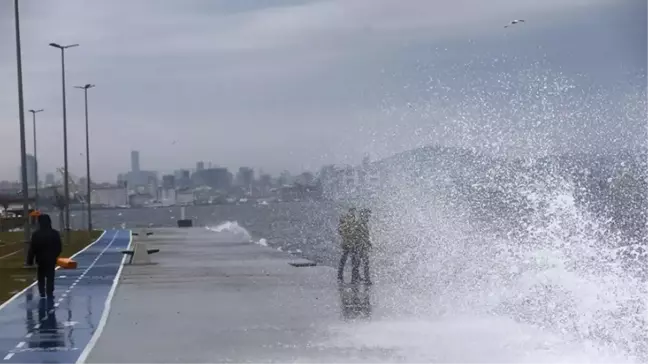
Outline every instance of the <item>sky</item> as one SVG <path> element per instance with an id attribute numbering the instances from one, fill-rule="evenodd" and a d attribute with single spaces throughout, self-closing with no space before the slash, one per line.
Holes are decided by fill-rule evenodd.
<path id="1" fill-rule="evenodd" d="M 364 154 L 377 158 L 428 144 L 473 147 L 511 155 L 557 153 L 574 150 L 595 151 L 639 146 L 646 143 L 646 1 L 636 0 L 301 0 L 126 0 L 60 1 L 20 0 L 25 109 L 46 109 L 36 117 L 40 176 L 63 165 L 61 75 L 60 52 L 47 43 L 80 44 L 66 52 L 69 163 L 72 176 L 85 175 L 85 135 L 83 92 L 72 86 L 91 83 L 97 86 L 89 91 L 90 151 L 94 180 L 115 181 L 118 173 L 129 170 L 131 150 L 140 150 L 142 168 L 164 172 L 193 167 L 198 160 L 234 169 L 246 165 L 269 172 L 315 170 L 327 163 L 358 163 Z M 13 1 L 1 0 L 0 5 L 0 141 L 0 180 L 17 180 L 20 157 Z M 33 148 L 31 114 L 25 111 L 28 152 Z M 513 19 L 525 19 L 524 23 L 504 28 Z"/>

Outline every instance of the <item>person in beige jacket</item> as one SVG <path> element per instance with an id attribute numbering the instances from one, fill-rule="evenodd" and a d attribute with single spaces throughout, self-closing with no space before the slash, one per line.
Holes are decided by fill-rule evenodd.
<path id="1" fill-rule="evenodd" d="M 341 242 L 342 254 L 338 269 L 338 280 L 341 284 L 344 279 L 344 269 L 349 256 L 351 254 L 352 276 L 351 282 L 355 283 L 359 282 L 359 271 L 358 256 L 356 247 L 357 243 L 357 227 L 358 227 L 355 208 L 350 208 L 347 213 L 343 214 L 340 218 L 338 229 L 338 233 L 340 234 L 342 243 Z"/>

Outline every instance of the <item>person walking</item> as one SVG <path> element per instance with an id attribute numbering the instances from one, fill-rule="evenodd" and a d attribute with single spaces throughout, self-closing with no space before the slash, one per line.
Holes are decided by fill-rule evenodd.
<path id="1" fill-rule="evenodd" d="M 344 279 L 344 268 L 349 257 L 350 254 L 351 258 L 352 272 L 352 283 L 355 283 L 359 281 L 359 268 L 356 251 L 356 231 L 357 229 L 356 208 L 350 208 L 347 213 L 341 216 L 338 228 L 338 233 L 340 234 L 342 242 L 341 246 L 342 250 L 342 254 L 338 268 L 338 282 L 342 283 Z"/>
<path id="2" fill-rule="evenodd" d="M 370 276 L 370 270 L 369 253 L 372 247 L 370 235 L 369 222 L 371 215 L 371 209 L 365 208 L 360 211 L 357 226 L 357 246 L 358 264 L 363 266 L 364 281 L 367 285 L 371 285 L 372 283 Z"/>
<path id="3" fill-rule="evenodd" d="M 51 217 L 46 214 L 41 214 L 38 218 L 39 229 L 32 234 L 31 241 L 31 247 L 37 266 L 37 272 L 38 290 L 41 298 L 47 298 L 52 299 L 54 294 L 54 285 L 56 262 L 62 250 L 62 245 L 60 235 L 58 231 L 52 228 Z"/>

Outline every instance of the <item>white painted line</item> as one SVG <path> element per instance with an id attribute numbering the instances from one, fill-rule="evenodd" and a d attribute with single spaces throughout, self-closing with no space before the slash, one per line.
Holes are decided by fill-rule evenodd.
<path id="1" fill-rule="evenodd" d="M 31 333 L 27 333 L 25 336 L 25 338 L 31 338 L 33 334 L 34 333 L 29 332 Z"/>
<path id="2" fill-rule="evenodd" d="M 0 256 L 0 260 L 8 257 L 14 255 L 23 251 L 23 249 L 18 249 L 20 250 L 17 250 L 13 252 L 7 254 L 3 256 Z"/>
<path id="3" fill-rule="evenodd" d="M 83 252 L 93 246 L 97 242 L 106 234 L 107 230 L 104 230 L 103 232 L 96 241 L 91 244 L 90 244 L 76 253 L 71 256 L 70 258 L 74 258 L 77 255 Z M 115 235 L 117 234 L 117 230 L 112 230 L 115 231 Z"/>
<path id="4" fill-rule="evenodd" d="M 54 304 L 54 307 L 59 307 L 60 304 L 58 302 Z"/>
<path id="5" fill-rule="evenodd" d="M 97 328 L 86 346 L 75 363 L 85 363 L 86 360 L 89 354 L 96 344 L 106 324 L 109 315 L 111 303 L 123 269 L 126 258 L 125 254 L 122 258 L 120 265 L 113 281 L 113 283 L 106 299 L 104 309 Z M 129 230 L 129 243 L 126 249 L 130 249 L 133 239 L 132 231 Z"/>
<path id="6" fill-rule="evenodd" d="M 24 341 L 23 342 L 19 342 L 16 346 L 16 348 L 20 349 L 21 348 L 26 344 Z"/>
<path id="7" fill-rule="evenodd" d="M 36 324 L 34 327 L 34 329 L 39 329 L 41 325 L 42 324 Z"/>
<path id="8" fill-rule="evenodd" d="M 85 270 L 77 280 L 77 282 L 81 280 L 87 273 L 90 269 L 94 267 L 94 266 L 105 252 L 109 249 L 116 239 L 119 231 L 117 231 L 107 246 L 101 251 L 97 257 Z M 130 242 L 129 240 L 129 244 L 130 246 Z M 121 269 L 121 265 L 120 263 L 120 267 Z"/>
<path id="9" fill-rule="evenodd" d="M 17 298 L 22 295 L 29 289 L 37 283 L 38 282 L 34 282 L 21 291 L 17 293 L 11 297 L 6 301 L 0 305 L 0 311 L 5 307 L 11 302 Z M 77 255 L 86 250 L 93 245 L 100 241 L 105 234 L 106 234 L 107 230 L 104 230 L 102 234 L 93 242 L 81 250 L 71 256 L 70 258 L 74 258 Z M 56 267 L 57 271 L 60 267 Z M 117 231 L 115 231 L 115 236 L 117 233 Z"/>
<path id="10" fill-rule="evenodd" d="M 4 358 L 3 360 L 7 360 L 11 359 L 14 355 L 14 353 L 8 353 Z"/>
<path id="11" fill-rule="evenodd" d="M 66 297 L 67 297 L 67 293 L 66 293 L 62 294 L 61 298 L 62 296 L 61 300 Z"/>
<path id="12" fill-rule="evenodd" d="M 65 292 L 65 294 L 66 294 L 70 293 L 71 289 L 67 289 Z"/>

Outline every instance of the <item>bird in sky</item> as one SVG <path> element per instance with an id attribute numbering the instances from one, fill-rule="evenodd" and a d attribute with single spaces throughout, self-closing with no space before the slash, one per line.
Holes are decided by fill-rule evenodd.
<path id="1" fill-rule="evenodd" d="M 510 26 L 515 25 L 519 23 L 523 23 L 526 21 L 522 19 L 520 20 L 515 20 L 511 21 L 511 23 L 507 25 L 504 26 L 504 28 L 508 28 Z"/>

